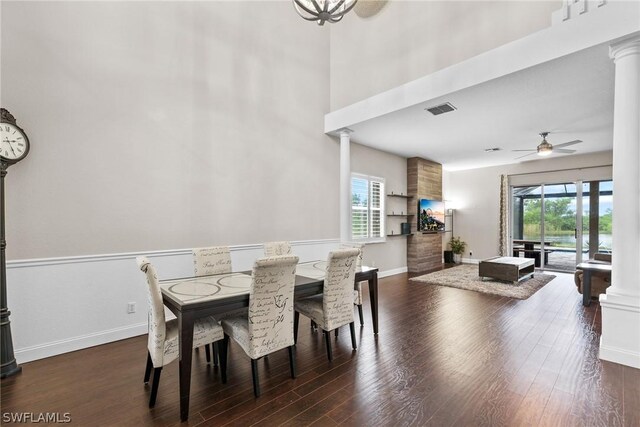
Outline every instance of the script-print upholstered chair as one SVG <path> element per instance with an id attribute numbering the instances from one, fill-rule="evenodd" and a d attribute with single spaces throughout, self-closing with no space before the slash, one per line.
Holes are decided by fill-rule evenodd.
<path id="1" fill-rule="evenodd" d="M 211 247 L 193 249 L 194 273 L 195 277 L 218 274 L 232 273 L 232 266 L 229 246 L 217 246 Z M 218 348 L 216 343 L 212 343 L 213 351 L 214 366 L 217 366 L 218 356 Z M 208 345 L 205 346 L 207 364 L 210 362 L 210 350 Z"/>
<path id="2" fill-rule="evenodd" d="M 356 291 L 354 304 L 357 306 L 359 317 L 361 327 L 364 326 L 363 310 L 362 306 L 363 302 L 363 297 L 362 286 L 363 282 L 358 282 L 356 286 Z M 364 244 L 356 243 L 344 243 L 340 244 L 340 249 L 356 248 L 360 251 L 357 259 L 356 266 L 356 270 L 358 270 L 362 267 L 363 255 Z"/>
<path id="3" fill-rule="evenodd" d="M 359 252 L 356 248 L 331 251 L 328 257 L 327 266 L 322 295 L 300 299 L 295 302 L 294 330 L 296 340 L 300 313 L 308 317 L 322 329 L 325 337 L 328 358 L 330 362 L 333 358 L 331 344 L 330 332 L 349 323 L 353 350 L 356 350 L 356 342 L 353 309 L 355 295 L 354 284 L 357 259 Z"/>
<path id="4" fill-rule="evenodd" d="M 226 374 L 228 345 L 229 337 L 233 338 L 251 359 L 254 393 L 256 397 L 260 396 L 257 361 L 262 357 L 288 347 L 291 375 L 294 379 L 296 375 L 294 348 L 293 321 L 294 308 L 293 303 L 296 265 L 299 257 L 291 255 L 278 256 L 261 258 L 255 261 L 252 271 L 252 280 L 250 289 L 248 314 L 227 317 L 222 320 L 222 327 L 224 331 L 224 340 L 221 351 L 222 381 L 226 383 Z"/>
<path id="5" fill-rule="evenodd" d="M 146 257 L 138 257 L 136 261 L 140 269 L 145 273 L 148 287 L 149 310 L 148 323 L 148 355 L 144 379 L 145 385 L 148 381 L 153 367 L 154 374 L 149 404 L 150 409 L 155 404 L 162 367 L 179 358 L 179 335 L 177 318 L 166 322 L 162 297 L 157 275 L 154 267 Z M 215 319 L 210 316 L 205 318 L 197 320 L 194 325 L 193 340 L 193 348 L 224 339 L 223 329 Z"/>
<path id="6" fill-rule="evenodd" d="M 265 257 L 270 257 L 275 256 L 286 255 L 291 254 L 291 244 L 286 241 L 281 241 L 279 242 L 270 242 L 264 243 L 264 253 Z"/>

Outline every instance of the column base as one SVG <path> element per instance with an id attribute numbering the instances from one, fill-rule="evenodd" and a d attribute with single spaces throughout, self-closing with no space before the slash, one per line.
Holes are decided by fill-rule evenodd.
<path id="1" fill-rule="evenodd" d="M 0 375 L 0 379 L 3 379 L 12 376 L 21 372 L 22 368 L 22 367 L 18 365 L 16 361 L 14 360 L 13 362 L 5 366 L 2 366 L 2 369 Z"/>
<path id="2" fill-rule="evenodd" d="M 601 294 L 599 298 L 602 314 L 602 334 L 600 340 L 599 355 L 600 359 L 640 369 L 640 298 L 613 294 Z"/>

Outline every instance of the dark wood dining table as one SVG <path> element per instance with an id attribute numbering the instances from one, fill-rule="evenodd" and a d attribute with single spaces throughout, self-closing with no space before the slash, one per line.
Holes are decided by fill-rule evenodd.
<path id="1" fill-rule="evenodd" d="M 179 375 L 180 397 L 180 417 L 183 422 L 188 419 L 189 409 L 194 320 L 212 315 L 216 316 L 232 311 L 248 307 L 251 278 L 251 271 L 163 280 L 160 284 L 164 305 L 177 317 L 179 334 Z M 322 293 L 326 268 L 326 261 L 311 261 L 298 264 L 296 272 L 294 297 L 299 298 Z M 356 271 L 354 289 L 360 281 L 368 281 L 372 320 L 373 333 L 378 334 L 378 268 L 363 266 Z"/>

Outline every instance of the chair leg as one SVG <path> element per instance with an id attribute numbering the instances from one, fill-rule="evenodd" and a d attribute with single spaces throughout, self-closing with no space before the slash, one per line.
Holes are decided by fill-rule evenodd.
<path id="1" fill-rule="evenodd" d="M 227 383 L 227 366 L 228 350 L 229 336 L 225 333 L 223 339 L 221 343 L 220 354 L 221 378 L 223 384 Z"/>
<path id="2" fill-rule="evenodd" d="M 350 325 L 350 331 L 351 335 L 352 347 L 354 351 L 357 349 L 356 341 L 355 326 L 355 322 L 351 322 Z"/>
<path id="3" fill-rule="evenodd" d="M 298 330 L 299 323 L 299 319 L 300 313 L 296 311 L 294 313 L 294 344 L 298 343 L 297 342 Z"/>
<path id="4" fill-rule="evenodd" d="M 207 365 L 209 362 L 210 364 L 211 358 L 209 344 L 207 344 L 203 347 L 205 347 L 205 352 Z"/>
<path id="5" fill-rule="evenodd" d="M 252 367 L 252 373 L 254 392 L 255 397 L 259 397 L 260 395 L 260 390 L 258 374 L 258 365 L 257 360 L 253 359 L 251 359 Z"/>
<path id="6" fill-rule="evenodd" d="M 149 404 L 149 408 L 153 408 L 155 405 L 157 394 L 160 379 L 160 375 L 162 370 L 162 366 L 158 368 L 154 368 L 154 375 L 151 393 L 150 396 Z"/>
<path id="7" fill-rule="evenodd" d="M 330 362 L 331 362 L 333 358 L 332 355 L 332 348 L 330 334 L 331 336 L 330 331 L 322 331 L 324 332 L 326 345 L 327 351 L 327 355 Z"/>
<path id="8" fill-rule="evenodd" d="M 213 342 L 212 344 L 213 352 L 213 360 L 214 366 L 218 366 L 219 362 L 219 353 L 218 344 L 217 342 Z"/>
<path id="9" fill-rule="evenodd" d="M 151 357 L 149 351 L 148 354 L 145 371 L 144 379 L 144 383 L 147 384 L 149 381 L 151 370 L 153 366 Z"/>
<path id="10" fill-rule="evenodd" d="M 288 348 L 291 376 L 292 378 L 296 378 L 296 363 L 294 350 L 294 346 L 289 346 Z"/>
<path id="11" fill-rule="evenodd" d="M 363 309 L 361 304 L 359 305 L 357 305 L 360 322 L 360 325 L 363 326 L 364 326 L 363 313 Z"/>

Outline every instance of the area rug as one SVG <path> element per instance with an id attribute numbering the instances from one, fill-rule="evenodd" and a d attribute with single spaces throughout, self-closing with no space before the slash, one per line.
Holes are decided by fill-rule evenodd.
<path id="1" fill-rule="evenodd" d="M 409 279 L 411 281 L 433 285 L 437 285 L 457 288 L 506 297 L 520 299 L 527 299 L 541 288 L 557 276 L 549 274 L 535 273 L 533 278 L 526 279 L 516 284 L 508 282 L 487 278 L 483 280 L 478 276 L 478 265 L 466 264 Z"/>

